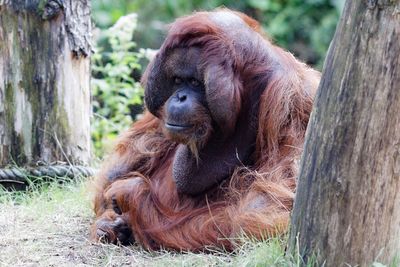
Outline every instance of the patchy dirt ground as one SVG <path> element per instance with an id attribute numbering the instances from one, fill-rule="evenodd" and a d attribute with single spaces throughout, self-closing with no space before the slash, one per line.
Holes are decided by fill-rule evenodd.
<path id="1" fill-rule="evenodd" d="M 52 185 L 36 190 L 28 194 L 24 193 L 11 193 L 0 191 L 0 266 L 169 266 L 294 266 L 284 256 L 281 244 L 278 240 L 258 243 L 250 243 L 233 254 L 215 253 L 201 254 L 161 252 L 153 253 L 147 252 L 136 246 L 126 247 L 93 243 L 88 240 L 88 228 L 91 222 L 93 215 L 90 208 L 90 198 L 84 183 L 62 185 Z"/>

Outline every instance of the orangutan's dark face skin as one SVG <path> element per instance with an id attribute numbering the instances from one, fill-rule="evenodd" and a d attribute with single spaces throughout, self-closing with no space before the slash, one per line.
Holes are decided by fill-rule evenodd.
<path id="1" fill-rule="evenodd" d="M 185 49 L 175 49 L 167 58 L 165 62 L 165 70 L 167 77 L 166 85 L 170 87 L 171 95 L 165 102 L 161 115 L 165 129 L 165 134 L 171 139 L 175 141 L 189 146 L 192 151 L 194 152 L 202 148 L 207 141 L 211 134 L 212 126 L 211 127 L 212 118 L 207 106 L 204 81 L 202 71 L 199 67 L 200 49 L 196 48 Z"/>

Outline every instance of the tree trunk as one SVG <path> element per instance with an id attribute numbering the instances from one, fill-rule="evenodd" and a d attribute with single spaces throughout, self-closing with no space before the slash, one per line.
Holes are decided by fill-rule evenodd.
<path id="1" fill-rule="evenodd" d="M 57 161 L 62 161 L 74 164 L 87 164 L 90 158 L 90 126 L 89 121 L 90 111 L 90 61 L 89 56 L 91 52 L 90 42 L 91 34 L 90 7 L 90 0 L 0 0 L 0 168 L 10 164 L 16 164 L 20 166 L 34 165 L 38 162 L 51 163 Z"/>
<path id="2" fill-rule="evenodd" d="M 355 266 L 369 266 L 375 261 L 389 263 L 400 253 L 400 1 L 347 1 L 326 61 L 319 90 L 307 134 L 305 148 L 302 159 L 298 186 L 292 218 L 291 231 L 289 241 L 289 252 L 298 253 L 306 261 L 315 256 L 318 266 L 326 261 L 325 266 Z"/>

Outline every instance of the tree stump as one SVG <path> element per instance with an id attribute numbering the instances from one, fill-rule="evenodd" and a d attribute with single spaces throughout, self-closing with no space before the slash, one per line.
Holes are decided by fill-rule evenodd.
<path id="1" fill-rule="evenodd" d="M 306 138 L 292 219 L 289 246 L 289 250 L 293 253 L 299 248 L 300 255 L 306 263 L 314 255 L 317 267 L 325 262 L 325 266 L 370 266 L 375 260 L 389 265 L 400 252 L 400 1 L 347 1 L 326 61 L 319 90 L 316 99 Z"/>
<path id="2" fill-rule="evenodd" d="M 0 169 L 10 165 L 17 165 L 22 167 L 35 165 L 39 162 L 46 164 L 62 161 L 71 164 L 88 164 L 90 159 L 90 71 L 91 37 L 90 0 L 29 0 L 0 0 Z"/>

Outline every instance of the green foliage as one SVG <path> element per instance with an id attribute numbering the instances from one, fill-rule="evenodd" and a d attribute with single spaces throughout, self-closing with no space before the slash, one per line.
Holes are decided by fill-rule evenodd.
<path id="1" fill-rule="evenodd" d="M 132 71 L 141 69 L 139 61 L 144 55 L 134 51 L 136 44 L 132 40 L 132 35 L 136 27 L 136 15 L 132 14 L 120 18 L 114 26 L 107 30 L 101 32 L 97 43 L 96 52 L 93 56 L 92 71 L 93 71 L 92 86 L 94 115 L 92 123 L 92 137 L 96 155 L 101 156 L 105 150 L 115 138 L 119 132 L 129 127 L 132 122 L 131 109 L 134 105 L 142 104 L 143 89 L 137 81 L 132 76 Z"/>
<path id="2" fill-rule="evenodd" d="M 282 1 L 275 0 L 271 1 L 248 1 L 257 11 L 255 17 L 260 21 L 270 36 L 280 45 L 286 48 L 308 63 L 316 66 L 321 67 L 330 42 L 333 36 L 342 6 L 343 1 L 339 0 L 334 1 L 322 0 L 310 0 L 304 1 L 292 0 Z M 268 3 L 261 6 L 260 3 Z"/>
<path id="3" fill-rule="evenodd" d="M 277 44 L 286 48 L 311 65 L 321 67 L 330 42 L 333 36 L 338 18 L 345 0 L 244 0 L 240 1 L 226 0 L 211 0 L 207 1 L 201 0 L 156 0 L 152 1 L 142 0 L 98 0 L 93 2 L 93 13 L 94 21 L 101 27 L 107 26 L 114 22 L 120 15 L 132 12 L 138 13 L 139 23 L 135 38 L 140 47 L 158 48 L 162 42 L 166 29 L 164 25 L 171 22 L 177 17 L 191 13 L 196 10 L 209 10 L 219 7 L 226 7 L 244 12 L 253 17 L 260 22 L 267 33 Z"/>

